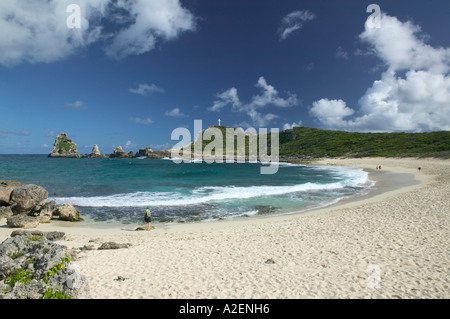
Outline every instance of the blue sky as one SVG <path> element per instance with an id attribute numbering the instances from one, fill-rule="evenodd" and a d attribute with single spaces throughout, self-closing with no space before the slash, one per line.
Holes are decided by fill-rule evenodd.
<path id="1" fill-rule="evenodd" d="M 179 141 L 171 141 L 171 132 L 178 127 L 186 127 L 193 132 L 194 120 L 203 120 L 204 128 L 217 124 L 218 118 L 225 126 L 287 129 L 293 126 L 302 126 L 364 132 L 405 131 L 412 132 L 450 130 L 450 24 L 450 2 L 445 0 L 422 1 L 286 0 L 184 0 L 88 0 L 1 0 L 0 8 L 0 154 L 46 154 L 50 152 L 56 135 L 65 131 L 77 144 L 80 153 L 90 153 L 94 144 L 98 144 L 101 152 L 109 154 L 119 144 L 127 151 L 136 151 L 140 148 L 150 146 L 154 149 L 168 149 Z M 68 28 L 67 19 L 73 12 L 65 11 L 70 4 L 77 4 L 81 10 L 81 28 Z M 375 27 L 366 9 L 371 3 L 378 5 L 381 11 L 379 28 Z"/>

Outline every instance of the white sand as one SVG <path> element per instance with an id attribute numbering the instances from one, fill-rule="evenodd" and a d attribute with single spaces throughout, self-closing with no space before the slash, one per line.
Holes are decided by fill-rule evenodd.
<path id="1" fill-rule="evenodd" d="M 402 159 L 337 159 L 318 162 L 322 164 L 335 164 L 361 167 L 373 170 L 373 177 L 381 180 L 377 188 L 385 188 L 390 191 L 364 197 L 357 201 L 348 201 L 308 213 L 265 218 L 176 225 L 159 225 L 153 231 L 133 231 L 131 226 L 93 228 L 58 222 L 40 225 L 38 229 L 46 231 L 59 230 L 66 232 L 66 240 L 58 242 L 69 247 L 97 246 L 106 241 L 133 244 L 129 249 L 81 251 L 75 261 L 88 278 L 93 298 L 399 298 L 450 298 L 450 161 Z M 389 178 L 383 178 L 389 171 L 414 174 L 420 184 L 389 190 Z M 6 227 L 3 219 L 0 229 L 0 241 L 4 240 L 13 230 Z M 374 172 L 375 165 L 382 165 L 381 172 Z M 119 276 L 125 277 L 124 281 L 114 280 Z M 270 264 L 265 263 L 271 258 L 276 263 Z M 422 166 L 422 173 L 417 170 L 418 164 Z"/>

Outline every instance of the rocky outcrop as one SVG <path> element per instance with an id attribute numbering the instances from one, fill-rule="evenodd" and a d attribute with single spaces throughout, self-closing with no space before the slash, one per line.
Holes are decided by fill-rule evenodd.
<path id="1" fill-rule="evenodd" d="M 29 216 L 25 214 L 19 214 L 7 218 L 7 225 L 11 228 L 22 228 L 27 229 L 34 228 L 38 226 L 40 222 L 40 219 L 35 217 Z"/>
<path id="2" fill-rule="evenodd" d="M 38 237 L 43 237 L 51 241 L 55 241 L 64 239 L 65 233 L 63 232 L 55 231 L 45 232 L 37 230 L 16 230 L 11 233 L 10 237 L 23 236 L 25 235 L 29 237 L 40 236 Z"/>
<path id="3" fill-rule="evenodd" d="M 105 158 L 109 157 L 106 155 L 102 155 L 100 152 L 97 144 L 96 143 L 93 147 L 91 154 L 87 155 L 83 155 L 82 157 L 93 158 Z"/>
<path id="4" fill-rule="evenodd" d="M 161 159 L 167 157 L 171 157 L 171 151 L 169 150 L 164 150 L 160 151 L 153 151 L 153 152 L 148 154 L 147 157 L 147 158 L 152 159 Z"/>
<path id="5" fill-rule="evenodd" d="M 126 153 L 121 146 L 119 146 L 115 148 L 113 152 L 110 156 L 110 158 L 132 158 L 133 156 L 133 152 Z"/>
<path id="6" fill-rule="evenodd" d="M 131 151 L 127 153 L 123 149 L 121 145 L 115 148 L 112 154 L 101 154 L 99 148 L 97 144 L 94 145 L 91 153 L 81 155 L 78 153 L 77 146 L 71 139 L 69 139 L 67 133 L 60 133 L 55 139 L 53 148 L 51 152 L 48 156 L 58 158 L 122 158 L 145 157 L 149 159 L 160 159 L 166 157 L 171 157 L 171 150 L 154 151 L 150 148 L 152 147 L 142 148 L 135 154 Z M 2 198 L 7 196 L 6 190 L 4 197 L 0 186 L 0 207 L 2 204 Z"/>
<path id="7" fill-rule="evenodd" d="M 5 205 L 9 205 L 11 193 L 16 187 L 25 186 L 25 184 L 18 181 L 8 180 L 0 180 L 0 206 Z"/>
<path id="8" fill-rule="evenodd" d="M 102 250 L 119 249 L 128 248 L 132 245 L 128 243 L 121 244 L 123 243 L 109 242 L 105 242 L 107 243 L 103 243 L 98 249 L 98 250 Z"/>
<path id="9" fill-rule="evenodd" d="M 149 147 L 145 148 L 143 148 L 139 149 L 139 150 L 135 155 L 135 157 L 149 157 L 151 156 L 153 152 L 151 148 Z"/>
<path id="10" fill-rule="evenodd" d="M 66 204 L 58 207 L 54 210 L 53 215 L 54 216 L 59 216 L 59 219 L 64 221 L 68 221 L 75 222 L 83 220 L 80 216 L 79 212 L 69 203 Z"/>
<path id="11" fill-rule="evenodd" d="M 100 152 L 97 144 L 96 143 L 93 147 L 91 155 L 91 157 L 100 156 L 101 154 Z"/>
<path id="12" fill-rule="evenodd" d="M 64 246 L 55 243 L 49 240 L 44 236 L 25 234 L 9 238 L 0 244 L 0 299 L 34 299 L 57 298 L 91 298 L 87 278 L 82 274 L 78 266 L 72 262 L 73 255 L 71 251 Z"/>
<path id="13" fill-rule="evenodd" d="M 61 220 L 74 222 L 83 220 L 80 216 L 79 212 L 70 204 L 57 206 L 55 201 L 47 202 L 48 195 L 48 191 L 40 186 L 32 184 L 27 185 L 17 181 L 0 181 L 0 188 L 8 188 L 8 190 L 3 190 L 4 201 L 2 202 L 3 206 L 0 206 L 0 219 L 7 218 L 6 224 L 12 228 L 22 228 L 27 229 L 36 227 L 41 223 L 49 223 L 53 218 L 57 217 Z M 8 201 L 6 202 L 7 197 Z"/>
<path id="14" fill-rule="evenodd" d="M 4 206 L 0 207 L 0 222 L 3 218 L 7 218 L 14 215 L 10 207 L 8 206 Z"/>
<path id="15" fill-rule="evenodd" d="M 43 187 L 32 184 L 20 186 L 13 189 L 10 195 L 10 199 L 9 204 L 14 214 L 28 213 L 37 205 L 43 205 L 46 201 L 48 197 L 48 192 Z"/>
<path id="16" fill-rule="evenodd" d="M 68 137 L 66 133 L 60 133 L 55 139 L 54 146 L 50 154 L 49 153 L 49 157 L 66 158 L 77 158 L 81 157 L 78 152 L 77 147 L 77 145 L 70 139 Z"/>
<path id="17" fill-rule="evenodd" d="M 53 217 L 53 213 L 56 209 L 57 208 L 56 203 L 55 201 L 51 201 L 41 205 L 37 205 L 32 209 L 28 215 L 31 216 L 36 217 L 40 217 L 41 222 L 48 221 Z"/>

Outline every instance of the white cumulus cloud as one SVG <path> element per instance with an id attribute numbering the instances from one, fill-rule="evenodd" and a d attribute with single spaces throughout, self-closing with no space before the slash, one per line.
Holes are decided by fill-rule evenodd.
<path id="1" fill-rule="evenodd" d="M 335 100 L 321 99 L 321 100 L 314 102 L 312 107 L 310 111 L 310 114 L 315 117 L 327 128 L 342 128 L 349 124 L 343 118 L 354 114 L 354 110 L 348 108 L 343 100 Z"/>
<path id="2" fill-rule="evenodd" d="M 360 99 L 358 103 L 359 107 L 356 111 L 348 107 L 344 101 L 323 99 L 314 102 L 310 112 L 324 127 L 335 129 L 342 129 L 358 131 L 413 131 L 450 130 L 450 48 L 434 47 L 427 44 L 420 27 L 410 22 L 402 22 L 395 18 L 382 13 L 381 28 L 371 28 L 366 25 L 365 31 L 359 35 L 361 40 L 369 45 L 370 52 L 378 57 L 385 65 L 386 69 Z"/>
<path id="3" fill-rule="evenodd" d="M 253 125 L 260 127 L 266 126 L 275 119 L 279 118 L 278 114 L 268 113 L 263 114 L 260 110 L 270 107 L 275 107 L 284 108 L 293 106 L 298 104 L 296 95 L 289 93 L 286 99 L 279 96 L 279 92 L 271 85 L 268 84 L 264 77 L 260 77 L 255 86 L 261 90 L 261 93 L 252 97 L 250 103 L 245 103 L 240 100 L 237 89 L 233 87 L 221 93 L 216 95 L 217 99 L 210 108 L 208 108 L 209 111 L 218 112 L 227 106 L 231 106 L 231 110 L 235 112 L 245 113 L 249 116 Z"/>
<path id="4" fill-rule="evenodd" d="M 1 0 L 0 5 L 0 64 L 11 67 L 23 63 L 48 63 L 64 59 L 95 43 L 100 43 L 108 56 L 119 59 L 131 55 L 138 55 L 152 50 L 158 42 L 175 39 L 181 33 L 195 29 L 195 18 L 189 11 L 182 7 L 179 0 L 65 0 Z M 80 28 L 68 28 L 67 21 L 72 13 L 66 11 L 70 4 L 76 4 L 81 8 L 80 21 Z"/>
<path id="5" fill-rule="evenodd" d="M 112 43 L 107 47 L 106 52 L 109 56 L 120 59 L 130 55 L 138 55 L 154 49 L 158 40 L 170 40 L 175 39 L 180 33 L 195 29 L 195 20 L 192 14 L 186 9 L 182 7 L 179 0 L 144 0 L 126 1 L 122 0 L 117 2 L 116 6 L 128 13 L 126 14 L 134 17 L 134 22 L 126 28 L 115 34 Z"/>

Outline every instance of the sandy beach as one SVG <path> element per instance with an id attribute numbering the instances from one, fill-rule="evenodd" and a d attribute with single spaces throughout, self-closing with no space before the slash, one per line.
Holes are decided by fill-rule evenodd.
<path id="1" fill-rule="evenodd" d="M 97 247 L 103 242 L 131 243 L 130 248 L 113 250 L 79 250 L 74 261 L 88 278 L 92 297 L 110 299 L 127 298 L 262 298 L 279 299 L 302 298 L 450 298 L 450 161 L 433 159 L 393 159 L 371 158 L 367 159 L 330 159 L 319 161 L 315 164 L 351 166 L 365 168 L 376 183 L 370 194 L 356 198 L 343 200 L 335 205 L 306 212 L 279 216 L 186 224 L 155 224 L 156 229 L 149 231 L 135 231 L 136 225 L 83 227 L 79 224 L 54 221 L 49 224 L 40 224 L 37 229 L 45 231 L 61 230 L 66 233 L 65 239 L 57 242 L 71 248 L 80 248 L 86 245 Z M 13 230 L 2 220 L 0 226 L 0 241 L 6 239 Z M 377 165 L 382 165 L 381 171 L 374 170 Z M 116 280 L 119 276 L 126 279 Z M 416 168 L 421 165 L 421 172 Z"/>

